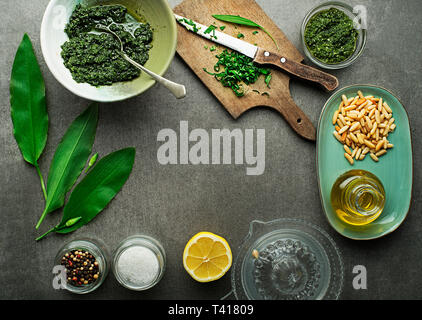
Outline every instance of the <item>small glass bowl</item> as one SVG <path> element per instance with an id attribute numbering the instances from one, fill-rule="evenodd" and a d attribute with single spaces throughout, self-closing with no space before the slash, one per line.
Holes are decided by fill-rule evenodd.
<path id="1" fill-rule="evenodd" d="M 94 282 L 90 284 L 86 285 L 78 286 L 74 286 L 68 283 L 67 284 L 67 280 L 62 281 L 63 288 L 73 293 L 80 294 L 86 294 L 91 292 L 95 290 L 101 286 L 107 276 L 109 270 L 109 266 L 107 261 L 108 255 L 106 250 L 104 246 L 97 243 L 90 239 L 81 239 L 77 240 L 74 240 L 66 244 L 60 249 L 55 258 L 55 265 L 61 265 L 61 260 L 63 256 L 73 250 L 78 250 L 87 251 L 93 255 L 96 259 L 99 265 L 99 278 Z"/>
<path id="2" fill-rule="evenodd" d="M 321 4 L 309 11 L 309 13 L 305 17 L 301 29 L 301 37 L 302 43 L 306 56 L 316 65 L 322 68 L 332 70 L 340 69 L 345 68 L 353 64 L 361 55 L 366 45 L 367 39 L 367 33 L 366 29 L 362 29 L 358 30 L 358 38 L 356 43 L 356 47 L 355 51 L 351 57 L 344 61 L 334 64 L 328 64 L 321 61 L 312 55 L 307 46 L 305 39 L 305 30 L 308 23 L 311 18 L 317 13 L 324 10 L 327 10 L 333 7 L 342 11 L 348 15 L 352 20 L 356 18 L 357 15 L 353 12 L 353 8 L 349 5 L 340 2 L 334 1 L 330 1 Z"/>
<path id="3" fill-rule="evenodd" d="M 239 249 L 232 268 L 231 275 L 232 289 L 236 300 L 337 300 L 342 292 L 344 281 L 344 268 L 341 253 L 333 239 L 323 230 L 317 226 L 299 219 L 282 218 L 268 222 L 254 220 L 250 224 L 249 232 Z"/>
<path id="4" fill-rule="evenodd" d="M 151 237 L 143 235 L 135 235 L 127 238 L 120 243 L 113 253 L 112 270 L 118 282 L 124 287 L 131 290 L 139 291 L 143 291 L 153 287 L 161 280 L 164 274 L 165 269 L 166 265 L 166 258 L 165 251 L 163 247 L 158 241 Z M 123 252 L 128 249 L 137 246 L 144 247 L 151 250 L 156 256 L 158 260 L 159 266 L 159 271 L 156 276 L 154 280 L 150 283 L 143 286 L 139 286 L 135 284 L 130 282 L 122 276 L 118 268 L 118 262 Z"/>

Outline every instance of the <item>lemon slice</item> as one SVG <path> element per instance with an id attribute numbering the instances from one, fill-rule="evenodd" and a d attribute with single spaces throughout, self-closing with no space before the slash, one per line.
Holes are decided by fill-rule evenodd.
<path id="1" fill-rule="evenodd" d="M 232 264 L 232 252 L 226 240 L 219 236 L 209 232 L 200 232 L 191 238 L 184 249 L 183 258 L 184 269 L 196 280 L 200 282 L 208 282 L 216 280 L 222 277 L 230 268 Z"/>

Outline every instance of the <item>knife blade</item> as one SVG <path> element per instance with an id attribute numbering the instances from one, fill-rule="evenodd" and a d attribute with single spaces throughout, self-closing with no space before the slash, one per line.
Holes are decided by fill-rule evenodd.
<path id="1" fill-rule="evenodd" d="M 253 59 L 255 63 L 263 65 L 271 65 L 281 69 L 295 76 L 305 80 L 320 84 L 328 91 L 333 91 L 338 87 L 339 83 L 338 79 L 332 75 L 314 68 L 292 60 L 287 57 L 264 49 L 219 31 L 214 27 L 208 27 L 197 22 L 179 15 L 174 14 L 176 21 L 187 29 L 187 30 L 207 39 L 236 51 Z"/>

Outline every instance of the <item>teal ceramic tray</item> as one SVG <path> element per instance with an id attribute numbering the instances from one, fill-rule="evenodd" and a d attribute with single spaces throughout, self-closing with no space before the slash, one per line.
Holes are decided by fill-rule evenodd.
<path id="1" fill-rule="evenodd" d="M 378 238 L 390 233 L 397 229 L 405 219 L 410 208 L 413 180 L 413 161 L 410 125 L 407 113 L 400 101 L 390 92 L 380 87 L 369 85 L 353 85 L 337 91 L 327 102 L 322 111 L 319 122 L 317 136 L 317 169 L 320 194 L 323 208 L 329 222 L 334 229 L 345 237 L 358 240 L 366 240 Z M 356 161 L 352 167 L 345 158 L 343 146 L 333 136 L 334 127 L 332 123 L 332 117 L 341 102 L 341 97 L 344 93 L 348 98 L 356 96 L 359 89 L 366 96 L 382 97 L 389 105 L 392 110 L 397 127 L 395 131 L 388 136 L 390 143 L 394 144 L 394 148 L 385 155 L 376 163 L 368 156 L 362 161 Z M 352 169 L 362 169 L 373 173 L 380 179 L 384 186 L 386 193 L 386 202 L 384 210 L 378 219 L 366 226 L 352 226 L 345 223 L 338 218 L 332 208 L 330 199 L 332 186 L 339 176 Z"/>

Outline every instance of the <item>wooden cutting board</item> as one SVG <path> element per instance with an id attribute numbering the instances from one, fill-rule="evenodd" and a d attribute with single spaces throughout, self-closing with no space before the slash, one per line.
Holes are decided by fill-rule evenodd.
<path id="1" fill-rule="evenodd" d="M 195 34 L 178 24 L 178 41 L 177 52 L 186 63 L 235 119 L 251 108 L 262 106 L 270 107 L 278 111 L 298 134 L 306 139 L 315 141 L 316 131 L 311 121 L 295 103 L 291 97 L 290 90 L 290 78 L 288 74 L 280 70 L 272 69 L 271 89 L 268 89 L 262 77 L 248 89 L 246 95 L 240 98 L 235 95 L 230 88 L 225 88 L 212 76 L 203 71 L 204 67 L 213 73 L 213 67 L 217 61 L 215 55 L 225 49 L 221 46 L 217 46 L 217 50 L 211 53 L 209 49 L 214 43 Z M 235 36 L 240 32 L 244 34 L 244 40 L 270 51 L 281 54 L 297 62 L 302 62 L 304 58 L 301 54 L 254 0 L 186 0 L 174 8 L 175 13 L 207 26 L 214 23 L 218 26 L 226 26 L 224 33 Z M 279 46 L 279 51 L 269 36 L 259 29 L 240 26 L 215 20 L 212 16 L 214 14 L 227 14 L 238 15 L 250 19 L 262 26 L 272 34 Z M 251 90 L 257 90 L 261 93 L 269 92 L 269 96 L 256 93 Z M 259 30 L 258 34 L 252 35 L 255 30 Z"/>

